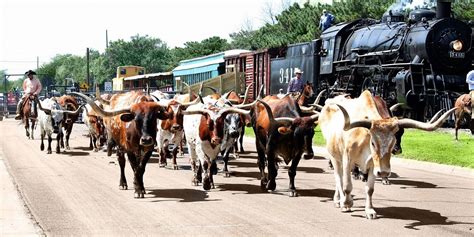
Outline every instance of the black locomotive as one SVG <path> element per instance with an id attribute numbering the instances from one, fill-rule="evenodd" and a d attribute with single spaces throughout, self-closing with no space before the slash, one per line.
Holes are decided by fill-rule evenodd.
<path id="1" fill-rule="evenodd" d="M 340 94 L 347 93 L 355 97 L 368 88 L 373 94 L 382 96 L 389 104 L 404 103 L 409 114 L 404 114 L 419 120 L 425 120 L 441 109 L 452 108 L 456 97 L 467 91 L 465 76 L 472 67 L 472 30 L 468 24 L 450 17 L 451 13 L 451 2 L 438 1 L 437 12 L 426 10 L 416 10 L 411 12 L 408 20 L 404 20 L 404 14 L 388 11 L 380 21 L 369 19 L 362 19 L 333 26 L 324 31 L 320 39 L 307 43 L 288 46 L 284 58 L 271 58 L 271 83 L 270 93 L 277 93 L 278 88 L 284 88 L 292 69 L 299 67 L 305 71 L 305 80 L 312 81 L 315 91 L 327 90 L 326 98 Z"/>

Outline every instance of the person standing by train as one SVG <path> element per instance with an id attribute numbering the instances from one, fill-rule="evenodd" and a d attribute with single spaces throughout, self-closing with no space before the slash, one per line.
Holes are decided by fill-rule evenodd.
<path id="1" fill-rule="evenodd" d="M 36 72 L 30 70 L 24 73 L 28 77 L 24 79 L 23 84 L 23 89 L 24 93 L 22 97 L 19 101 L 17 105 L 16 117 L 15 118 L 16 120 L 20 120 L 22 116 L 21 114 L 21 110 L 23 105 L 23 103 L 26 97 L 31 95 L 36 96 L 38 96 L 42 89 L 42 85 L 38 78 L 36 76 Z M 36 113 L 36 108 L 34 110 Z"/>
<path id="2" fill-rule="evenodd" d="M 471 101 L 471 105 L 474 103 L 474 70 L 472 70 L 467 74 L 466 79 L 466 81 L 468 84 L 470 92 Z M 471 123 L 472 122 L 474 121 L 474 106 L 471 106 Z"/>
<path id="3" fill-rule="evenodd" d="M 303 80 L 301 77 L 303 73 L 299 68 L 295 68 L 295 77 L 292 78 L 288 84 L 287 93 L 293 93 L 300 92 L 303 90 L 304 86 Z"/>
<path id="4" fill-rule="evenodd" d="M 323 31 L 330 27 L 334 22 L 335 18 L 334 15 L 331 14 L 327 12 L 324 8 L 323 13 L 320 18 L 319 28 Z"/>

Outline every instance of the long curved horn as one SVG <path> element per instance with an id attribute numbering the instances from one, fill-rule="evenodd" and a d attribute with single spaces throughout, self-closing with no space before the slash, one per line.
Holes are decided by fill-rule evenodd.
<path id="1" fill-rule="evenodd" d="M 403 104 L 404 103 L 398 103 L 390 107 L 390 109 L 389 109 L 392 113 L 397 111 Z"/>
<path id="2" fill-rule="evenodd" d="M 316 107 L 314 106 L 308 107 L 300 105 L 299 106 L 301 111 L 307 113 L 309 113 L 314 111 Z"/>
<path id="3" fill-rule="evenodd" d="M 49 109 L 43 108 L 41 104 L 41 103 L 37 97 L 35 97 L 36 102 L 40 110 L 44 111 L 46 114 L 51 114 L 51 110 Z"/>
<path id="4" fill-rule="evenodd" d="M 450 114 L 454 112 L 456 108 L 452 108 L 446 112 L 439 118 L 435 121 L 431 123 L 422 122 L 410 119 L 404 118 L 406 119 L 400 119 L 398 122 L 398 126 L 401 128 L 414 128 L 423 130 L 428 131 L 433 131 L 440 127 L 443 123 L 449 116 Z"/>
<path id="5" fill-rule="evenodd" d="M 188 110 L 182 111 L 183 116 L 184 115 L 188 115 L 205 114 L 210 114 L 214 113 L 212 111 L 207 109 L 204 109 L 200 108 L 202 109 L 198 109 L 187 111 Z"/>
<path id="6" fill-rule="evenodd" d="M 233 105 L 234 108 L 243 109 L 247 109 L 252 107 L 256 104 L 258 100 L 255 100 L 254 102 L 247 104 Z"/>
<path id="7" fill-rule="evenodd" d="M 358 127 L 362 127 L 370 129 L 372 125 L 372 124 L 371 120 L 364 120 L 356 121 L 351 123 L 350 121 L 350 117 L 348 114 L 347 110 L 342 106 L 338 104 L 336 104 L 339 108 L 342 113 L 343 113 L 344 119 L 344 125 L 343 129 L 346 131 L 350 130 L 350 129 Z"/>
<path id="8" fill-rule="evenodd" d="M 264 91 L 263 93 L 264 89 L 264 84 L 262 84 L 259 90 L 258 97 L 257 95 L 257 100 L 260 99 L 264 98 L 263 97 Z"/>
<path id="9" fill-rule="evenodd" d="M 110 101 L 103 99 L 100 95 L 100 89 L 97 83 L 96 88 L 96 98 L 99 102 L 103 104 L 110 105 Z"/>
<path id="10" fill-rule="evenodd" d="M 295 118 L 287 117 L 278 117 L 280 118 L 275 118 L 275 121 L 282 122 L 286 122 L 293 123 L 295 120 Z"/>
<path id="11" fill-rule="evenodd" d="M 310 120 L 314 121 L 313 122 L 317 120 L 319 117 L 320 113 L 316 112 L 314 115 L 310 116 Z"/>
<path id="12" fill-rule="evenodd" d="M 149 95 L 150 95 L 150 88 L 148 83 L 146 83 L 146 94 Z"/>
<path id="13" fill-rule="evenodd" d="M 209 89 L 213 91 L 213 93 L 218 93 L 218 90 L 216 88 L 209 86 L 204 86 L 204 87 Z"/>
<path id="14" fill-rule="evenodd" d="M 203 87 L 203 82 L 201 82 L 200 85 L 198 93 L 200 95 L 202 95 Z"/>
<path id="15" fill-rule="evenodd" d="M 265 108 L 269 119 L 271 123 L 275 122 L 275 120 L 272 112 L 270 107 L 267 103 L 260 99 L 256 100 L 261 103 Z"/>
<path id="16" fill-rule="evenodd" d="M 93 110 L 101 116 L 104 117 L 110 117 L 125 113 L 131 113 L 130 108 L 125 108 L 112 111 L 106 111 L 99 107 L 92 99 L 82 93 L 74 92 L 69 93 L 80 97 L 86 100 L 87 104 L 89 104 Z"/>
<path id="17" fill-rule="evenodd" d="M 198 98 L 200 102 L 200 103 L 204 104 L 204 102 L 201 94 L 198 94 Z"/>
<path id="18" fill-rule="evenodd" d="M 250 113 L 250 111 L 245 110 L 232 107 L 228 108 L 221 109 L 218 113 L 218 117 L 223 115 L 224 113 L 228 114 L 226 113 L 237 113 L 245 115 L 249 115 Z"/>
<path id="19" fill-rule="evenodd" d="M 74 115 L 80 114 L 79 113 L 81 109 L 81 108 L 85 106 L 85 104 L 81 104 L 77 110 L 75 111 L 69 111 L 67 110 L 63 111 L 63 114 Z"/>
<path id="20" fill-rule="evenodd" d="M 154 94 L 150 94 L 151 97 L 153 98 L 154 102 L 163 107 L 167 107 L 169 103 L 169 100 L 167 104 L 165 101 L 161 100 L 156 96 Z"/>
<path id="21" fill-rule="evenodd" d="M 200 98 L 197 98 L 193 101 L 184 103 L 180 103 L 182 107 L 183 106 L 185 108 L 191 105 L 198 104 L 200 102 Z"/>
<path id="22" fill-rule="evenodd" d="M 326 91 L 326 89 L 325 89 L 321 91 L 320 92 L 315 100 L 312 105 L 319 105 L 319 102 L 322 96 Z"/>
<path id="23" fill-rule="evenodd" d="M 432 118 L 429 123 L 432 123 L 436 121 L 440 116 L 444 110 L 443 108 L 442 110 L 438 111 Z"/>
<path id="24" fill-rule="evenodd" d="M 254 82 L 250 83 L 247 87 L 245 91 L 244 98 L 241 104 L 242 104 L 242 105 L 246 103 L 246 101 L 248 98 L 248 94 L 250 90 L 250 87 L 254 84 L 252 83 Z"/>
<path id="25" fill-rule="evenodd" d="M 188 89 L 188 94 L 191 94 L 191 88 L 190 87 L 186 82 L 182 81 L 180 82 L 185 85 Z"/>
<path id="26" fill-rule="evenodd" d="M 227 92 L 223 95 L 222 96 L 223 98 L 228 99 L 228 98 L 230 95 L 230 93 L 234 91 L 232 88 L 231 90 Z"/>

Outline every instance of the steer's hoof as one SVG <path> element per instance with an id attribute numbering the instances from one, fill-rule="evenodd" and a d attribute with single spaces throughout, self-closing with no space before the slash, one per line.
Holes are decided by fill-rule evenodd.
<path id="1" fill-rule="evenodd" d="M 376 219 L 377 217 L 377 215 L 374 209 L 367 209 L 365 210 L 366 216 L 366 218 L 369 219 Z"/>
<path id="2" fill-rule="evenodd" d="M 341 208 L 341 211 L 346 213 L 347 212 L 352 212 L 351 209 L 351 207 L 345 206 Z"/>
<path id="3" fill-rule="evenodd" d="M 52 152 L 53 151 L 49 150 L 48 149 L 47 154 L 52 154 Z"/>
<path id="4" fill-rule="evenodd" d="M 224 174 L 225 179 L 226 178 L 229 178 L 231 176 L 230 173 L 231 172 L 226 171 Z"/>
<path id="5" fill-rule="evenodd" d="M 199 182 L 200 181 L 196 178 L 193 178 L 192 181 L 192 185 L 194 186 L 198 186 Z"/>
<path id="6" fill-rule="evenodd" d="M 382 178 L 382 184 L 385 185 L 391 185 L 391 184 L 390 180 L 386 177 Z"/>
<path id="7" fill-rule="evenodd" d="M 265 178 L 261 180 L 261 189 L 264 191 L 268 190 L 267 189 L 267 179 Z"/>
<path id="8" fill-rule="evenodd" d="M 179 170 L 179 169 L 178 165 L 174 164 L 173 167 L 174 170 Z"/>
<path id="9" fill-rule="evenodd" d="M 139 193 L 135 192 L 134 197 L 135 198 L 144 198 L 144 194 L 143 193 Z"/>
<path id="10" fill-rule="evenodd" d="M 128 188 L 127 184 L 121 184 L 120 186 L 119 184 L 119 189 L 122 190 L 127 190 Z"/>
<path id="11" fill-rule="evenodd" d="M 289 195 L 289 197 L 297 197 L 298 195 L 299 194 L 295 191 L 297 190 L 290 190 Z"/>
<path id="12" fill-rule="evenodd" d="M 205 191 L 206 189 L 206 191 L 211 189 L 211 184 L 210 180 L 208 176 L 206 176 L 203 181 L 203 187 Z"/>
<path id="13" fill-rule="evenodd" d="M 42 152 L 44 150 L 44 146 L 45 145 L 41 144 L 40 149 Z"/>
<path id="14" fill-rule="evenodd" d="M 276 188 L 276 184 L 275 180 L 270 180 L 267 184 L 267 190 L 274 191 Z"/>

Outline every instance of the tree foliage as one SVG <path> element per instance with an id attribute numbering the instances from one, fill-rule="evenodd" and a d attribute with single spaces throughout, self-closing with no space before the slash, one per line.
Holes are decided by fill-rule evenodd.
<path id="1" fill-rule="evenodd" d="M 161 39 L 148 36 L 135 35 L 129 40 L 122 39 L 110 42 L 109 46 L 103 54 L 95 50 L 90 50 L 90 73 L 92 81 L 101 84 L 105 81 L 110 81 L 115 75 L 117 66 L 131 65 L 144 66 L 147 73 L 169 71 L 176 67 L 181 60 L 189 59 L 216 53 L 235 48 L 255 50 L 264 48 L 277 47 L 300 42 L 307 42 L 319 37 L 321 33 L 318 27 L 321 14 L 324 8 L 336 17 L 336 23 L 355 20 L 359 18 L 367 18 L 380 19 L 384 13 L 395 0 L 371 0 L 367 1 L 351 0 L 338 1 L 331 5 L 323 4 L 312 5 L 307 3 L 302 6 L 296 3 L 285 5 L 285 9 L 280 14 L 276 14 L 272 9 L 266 11 L 270 20 L 259 29 L 253 30 L 249 22 L 240 31 L 230 34 L 231 41 L 215 36 L 199 41 L 188 41 L 181 47 L 170 48 Z M 72 78 L 79 83 L 87 81 L 86 57 L 67 54 L 55 56 L 49 63 L 42 65 L 38 72 L 44 85 L 64 85 L 65 78 Z M 456 1 L 453 5 L 453 13 L 456 18 L 467 21 L 474 19 L 474 9 L 469 1 Z"/>

